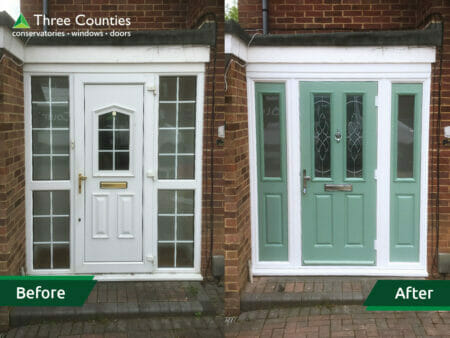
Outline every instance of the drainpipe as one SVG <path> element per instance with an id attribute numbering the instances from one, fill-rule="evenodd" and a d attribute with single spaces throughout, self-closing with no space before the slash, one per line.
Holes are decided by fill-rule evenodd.
<path id="1" fill-rule="evenodd" d="M 263 33 L 264 35 L 268 34 L 268 0 L 262 0 L 262 11 L 263 29 Z"/>
<path id="2" fill-rule="evenodd" d="M 48 15 L 48 0 L 43 0 L 43 13 L 44 17 L 47 17 Z M 46 20 L 45 19 L 43 25 L 43 29 L 46 33 L 47 30 L 47 27 Z"/>

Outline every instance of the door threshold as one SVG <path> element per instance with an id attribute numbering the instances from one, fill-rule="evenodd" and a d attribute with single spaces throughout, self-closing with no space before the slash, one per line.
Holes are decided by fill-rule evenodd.
<path id="1" fill-rule="evenodd" d="M 94 274 L 94 279 L 98 281 L 202 281 L 203 279 L 202 275 L 198 273 L 147 273 L 131 274 Z"/>
<path id="2" fill-rule="evenodd" d="M 416 268 L 402 269 L 397 267 L 393 268 L 359 267 L 327 267 L 307 268 L 301 267 L 303 268 L 287 268 L 283 269 L 267 268 L 253 268 L 252 272 L 254 276 L 373 276 L 404 277 L 428 277 L 428 272 L 424 269 Z"/>

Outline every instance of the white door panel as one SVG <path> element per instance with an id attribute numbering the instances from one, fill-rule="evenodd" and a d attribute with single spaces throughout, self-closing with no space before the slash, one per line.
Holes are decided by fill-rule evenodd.
<path id="1" fill-rule="evenodd" d="M 84 86 L 85 96 L 85 152 L 85 173 L 86 178 L 82 192 L 85 197 L 85 207 L 84 258 L 85 262 L 111 263 L 118 262 L 143 262 L 142 242 L 143 230 L 142 200 L 143 134 L 143 86 L 127 84 L 88 84 Z"/>

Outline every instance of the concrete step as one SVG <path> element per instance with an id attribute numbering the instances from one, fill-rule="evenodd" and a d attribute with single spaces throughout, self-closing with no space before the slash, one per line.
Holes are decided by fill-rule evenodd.
<path id="1" fill-rule="evenodd" d="M 147 303 L 108 303 L 86 304 L 81 307 L 15 307 L 10 313 L 10 325 L 13 327 L 20 326 L 47 321 L 62 321 L 103 319 L 122 318 L 157 317 L 172 316 L 170 317 L 182 316 L 215 315 L 216 313 L 213 305 L 207 301 L 158 301 Z"/>
<path id="2" fill-rule="evenodd" d="M 247 311 L 269 309 L 275 307 L 323 306 L 332 305 L 362 305 L 376 281 L 376 278 L 340 277 L 256 277 L 253 284 L 249 283 L 244 291 L 241 295 L 241 311 Z"/>

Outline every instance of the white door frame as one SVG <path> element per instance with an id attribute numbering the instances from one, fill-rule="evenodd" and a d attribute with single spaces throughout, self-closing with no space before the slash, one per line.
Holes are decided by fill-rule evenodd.
<path id="1" fill-rule="evenodd" d="M 148 222 L 152 222 L 148 232 L 143 235 L 143 246 L 147 261 L 155 267 L 151 269 L 134 273 L 106 273 L 96 275 L 97 280 L 202 280 L 201 271 L 202 175 L 204 94 L 205 86 L 205 63 L 210 55 L 205 53 L 200 60 L 193 62 L 194 57 L 186 61 L 191 63 L 179 63 L 111 64 L 62 64 L 24 64 L 25 123 L 26 165 L 26 258 L 28 274 L 66 275 L 85 272 L 81 266 L 80 253 L 75 247 L 82 239 L 74 230 L 75 226 L 84 226 L 78 220 L 76 207 L 78 197 L 75 193 L 77 188 L 77 176 L 81 169 L 79 156 L 72 147 L 70 151 L 71 161 L 71 181 L 47 181 L 33 182 L 31 178 L 31 76 L 68 76 L 70 97 L 70 138 L 73 143 L 80 131 L 79 122 L 75 124 L 75 116 L 84 115 L 83 107 L 75 104 L 75 102 L 83 102 L 81 89 L 83 81 L 93 81 L 97 83 L 139 83 L 144 85 L 144 108 L 150 107 L 150 101 L 153 106 L 154 115 L 144 114 L 144 124 L 155 126 L 153 147 L 145 147 L 144 174 L 151 169 L 157 172 L 157 164 L 158 89 L 160 76 L 197 76 L 195 175 L 195 179 L 182 181 L 170 180 L 157 181 L 150 187 L 149 179 L 144 178 L 145 199 L 144 212 L 150 210 L 154 217 L 148 217 Z M 33 269 L 32 212 L 32 191 L 43 186 L 47 189 L 62 189 L 71 191 L 71 233 L 70 248 L 71 260 L 70 269 L 41 269 L 37 270 Z M 194 268 L 157 268 L 157 252 L 156 199 L 157 189 L 178 189 L 181 187 L 195 190 Z M 154 159 L 152 168 L 150 168 L 150 159 Z M 210 49 L 202 47 L 202 52 Z"/>
<path id="2" fill-rule="evenodd" d="M 401 47 L 399 53 L 400 57 L 395 58 L 395 46 L 383 56 L 392 55 L 391 62 L 386 64 L 386 58 L 380 58 L 380 63 L 366 63 L 368 48 L 343 48 L 351 63 L 339 60 L 343 54 L 334 55 L 325 48 L 316 48 L 317 57 L 307 56 L 305 63 L 293 63 L 295 58 L 307 54 L 304 49 L 314 52 L 312 48 L 292 47 L 286 48 L 285 53 L 277 48 L 276 53 L 272 47 L 263 48 L 259 46 L 257 52 L 249 48 L 247 68 L 248 117 L 249 131 L 251 208 L 252 252 L 252 273 L 256 275 L 328 275 L 407 276 L 427 276 L 427 220 L 429 112 L 431 76 L 431 62 L 434 62 L 434 48 L 428 48 L 433 52 L 433 56 L 421 48 L 414 61 L 415 48 L 411 48 L 407 55 Z M 301 230 L 300 171 L 300 123 L 299 118 L 300 108 L 299 85 L 301 81 L 378 81 L 378 95 L 376 104 L 378 108 L 377 147 L 377 169 L 374 174 L 377 180 L 377 215 L 376 266 L 301 266 Z M 384 154 L 390 154 L 391 124 L 391 83 L 419 83 L 423 85 L 421 154 L 420 259 L 417 263 L 389 262 L 389 217 L 390 203 L 388 198 L 390 189 L 390 157 Z M 259 262 L 258 228 L 257 152 L 255 120 L 255 82 L 280 82 L 286 84 L 286 105 L 288 180 L 288 208 L 289 260 L 284 262 Z M 283 60 L 274 60 L 274 55 Z M 252 55 L 256 62 L 251 63 Z"/>

